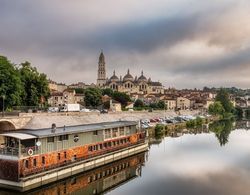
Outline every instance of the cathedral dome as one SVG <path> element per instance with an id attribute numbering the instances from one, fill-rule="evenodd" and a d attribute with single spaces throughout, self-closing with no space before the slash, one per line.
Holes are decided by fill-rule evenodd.
<path id="1" fill-rule="evenodd" d="M 111 81 L 114 82 L 118 82 L 119 80 L 119 78 L 115 75 L 115 71 L 114 71 L 112 76 L 110 78 Z"/>
<path id="2" fill-rule="evenodd" d="M 128 68 L 128 71 L 126 75 L 124 76 L 123 81 L 132 81 L 132 83 L 134 79 L 132 75 L 130 73 Z"/>
<path id="3" fill-rule="evenodd" d="M 138 79 L 138 82 L 147 82 L 147 78 L 143 75 L 143 71 L 142 70 L 141 75 Z"/>

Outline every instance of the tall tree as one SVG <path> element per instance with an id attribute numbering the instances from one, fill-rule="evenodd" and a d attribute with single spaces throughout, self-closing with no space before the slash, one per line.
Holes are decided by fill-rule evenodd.
<path id="1" fill-rule="evenodd" d="M 102 94 L 100 89 L 96 88 L 88 88 L 87 90 L 86 88 L 84 95 L 85 93 L 85 102 L 86 106 L 95 107 L 96 107 L 102 104 L 101 97 L 102 99 Z"/>
<path id="2" fill-rule="evenodd" d="M 137 99 L 134 104 L 134 107 L 144 107 L 144 103 L 141 99 Z"/>
<path id="3" fill-rule="evenodd" d="M 114 92 L 111 88 L 104 88 L 106 89 L 102 89 L 102 95 L 109 95 L 107 96 L 112 97 Z"/>
<path id="4" fill-rule="evenodd" d="M 36 68 L 31 66 L 32 65 L 28 62 L 23 62 L 25 63 L 21 63 L 19 71 L 20 72 L 21 80 L 23 84 L 24 88 L 24 90 L 22 94 L 22 104 L 26 106 L 38 106 L 38 105 L 43 103 L 45 98 L 46 99 L 47 99 L 49 95 L 49 91 L 47 77 L 45 74 L 41 73 L 38 72 Z"/>
<path id="5" fill-rule="evenodd" d="M 116 90 L 113 94 L 112 98 L 117 101 L 120 102 L 123 108 L 127 105 L 128 102 L 131 101 L 130 96 L 125 93 L 122 92 L 118 92 Z"/>
<path id="6" fill-rule="evenodd" d="M 222 88 L 218 91 L 215 101 L 217 101 L 221 102 L 222 105 L 225 111 L 225 112 L 229 113 L 233 111 L 233 105 L 230 100 L 229 95 L 227 91 L 224 89 Z"/>
<path id="7" fill-rule="evenodd" d="M 19 73 L 17 69 L 6 57 L 2 56 L 0 56 L 0 97 L 1 101 L 0 106 L 1 104 L 1 111 L 3 106 L 2 103 L 3 97 L 4 99 L 5 109 L 8 108 L 12 108 L 12 106 L 15 106 L 20 105 L 21 101 L 21 100 L 20 96 L 23 90 L 21 81 Z"/>

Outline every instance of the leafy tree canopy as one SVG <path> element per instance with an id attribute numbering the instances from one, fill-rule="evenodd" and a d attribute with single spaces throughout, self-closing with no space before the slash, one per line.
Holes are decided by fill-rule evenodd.
<path id="1" fill-rule="evenodd" d="M 4 98 L 5 108 L 11 108 L 12 106 L 19 105 L 21 104 L 21 100 L 20 96 L 23 91 L 22 85 L 19 73 L 17 69 L 14 64 L 11 63 L 6 57 L 2 56 L 0 56 L 0 94 L 1 104 L 0 102 L 1 109 L 2 111 L 2 98 Z"/>
<path id="2" fill-rule="evenodd" d="M 141 99 L 137 99 L 134 104 L 134 107 L 144 107 L 144 103 Z"/>
<path id="3" fill-rule="evenodd" d="M 42 103 L 43 103 L 44 99 L 47 99 L 49 95 L 49 91 L 47 77 L 44 73 L 39 73 L 35 67 L 32 67 L 30 63 L 26 61 L 27 62 L 21 63 L 19 71 L 21 80 L 24 88 L 23 92 L 21 96 L 22 100 L 22 105 L 29 106 L 37 106 Z"/>
<path id="4" fill-rule="evenodd" d="M 218 92 L 215 100 L 221 103 L 226 113 L 227 112 L 229 113 L 233 111 L 233 106 L 230 100 L 228 92 L 225 89 L 221 88 Z"/>
<path id="5" fill-rule="evenodd" d="M 102 100 L 102 94 L 100 89 L 96 88 L 88 88 L 87 90 L 86 88 L 84 95 L 85 93 L 85 102 L 86 106 L 95 107 L 96 107 L 102 104 L 101 98 Z"/>

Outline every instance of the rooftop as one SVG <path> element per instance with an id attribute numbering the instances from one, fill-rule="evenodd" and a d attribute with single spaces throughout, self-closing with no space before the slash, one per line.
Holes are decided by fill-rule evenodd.
<path id="1" fill-rule="evenodd" d="M 15 137 L 22 140 L 23 139 L 41 138 L 57 136 L 67 134 L 80 133 L 94 131 L 98 130 L 107 129 L 125 126 L 136 125 L 137 125 L 137 121 L 116 121 L 112 122 L 104 122 L 100 123 L 88 124 L 72 126 L 58 127 L 54 129 L 50 128 L 38 129 L 31 129 L 17 130 L 14 132 L 3 133 L 1 134 L 0 135 L 4 136 Z"/>

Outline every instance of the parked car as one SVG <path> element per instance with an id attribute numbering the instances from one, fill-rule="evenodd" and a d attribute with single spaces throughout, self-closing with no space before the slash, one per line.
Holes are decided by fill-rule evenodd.
<path id="1" fill-rule="evenodd" d="M 108 110 L 104 109 L 103 109 L 99 111 L 101 112 L 99 113 L 103 114 L 108 113 Z"/>
<path id="2" fill-rule="evenodd" d="M 59 108 L 57 107 L 49 107 L 48 110 L 48 112 L 59 112 Z"/>

